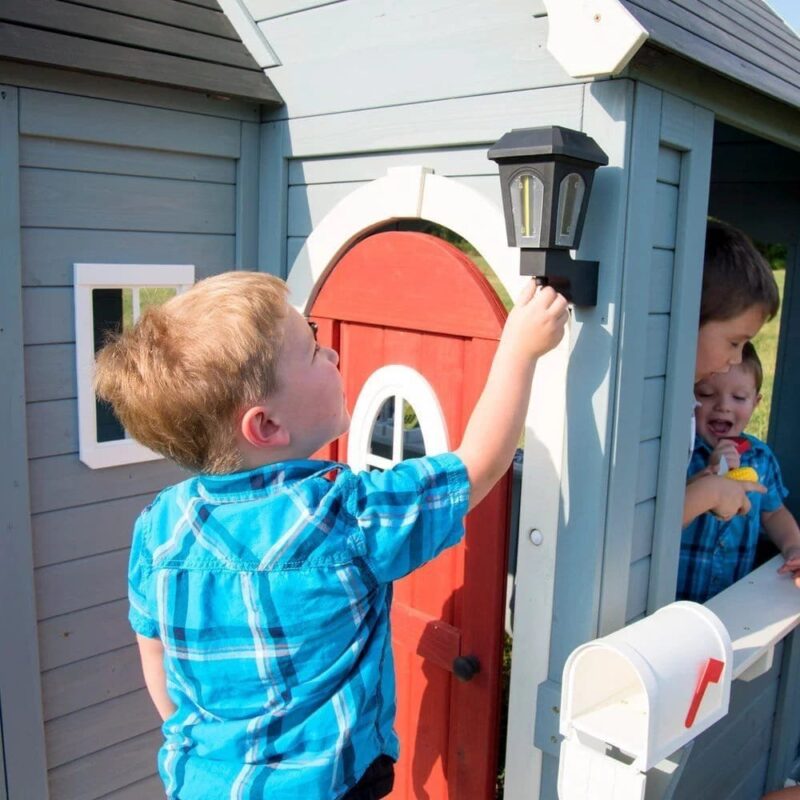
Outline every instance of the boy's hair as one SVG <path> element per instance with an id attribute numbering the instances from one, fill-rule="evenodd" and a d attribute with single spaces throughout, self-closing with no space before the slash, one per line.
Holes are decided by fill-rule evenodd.
<path id="1" fill-rule="evenodd" d="M 744 344 L 742 352 L 742 360 L 740 366 L 743 369 L 751 373 L 755 381 L 756 393 L 759 394 L 763 383 L 763 369 L 762 364 L 753 343 L 749 341 Z"/>
<path id="2" fill-rule="evenodd" d="M 269 396 L 276 388 L 276 365 L 283 335 L 282 322 L 287 312 L 287 286 L 279 279 L 264 273 L 228 272 L 203 280 L 160 306 L 147 309 L 132 329 L 112 335 L 97 356 L 94 386 L 99 399 L 110 403 L 123 426 L 134 439 L 193 471 L 223 475 L 240 469 L 243 463 L 235 441 L 236 412 Z"/>
<path id="3" fill-rule="evenodd" d="M 755 306 L 761 306 L 767 319 L 773 318 L 779 309 L 779 294 L 772 270 L 747 236 L 737 229 L 722 222 L 710 220 L 707 225 L 700 316 L 700 325 L 713 321 L 723 321 L 733 318 Z"/>

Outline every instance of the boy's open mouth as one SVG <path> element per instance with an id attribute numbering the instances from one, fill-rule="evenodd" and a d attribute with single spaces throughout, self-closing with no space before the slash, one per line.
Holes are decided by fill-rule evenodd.
<path id="1" fill-rule="evenodd" d="M 723 437 L 729 435 L 733 427 L 733 423 L 726 420 L 709 420 L 707 426 L 714 435 L 718 437 Z"/>

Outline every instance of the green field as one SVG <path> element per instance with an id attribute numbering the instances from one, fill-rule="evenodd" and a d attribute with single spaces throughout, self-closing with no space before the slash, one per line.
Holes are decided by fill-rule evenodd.
<path id="1" fill-rule="evenodd" d="M 755 347 L 762 362 L 764 377 L 762 389 L 762 401 L 756 409 L 747 428 L 747 432 L 763 440 L 767 439 L 768 428 L 774 378 L 780 323 L 780 314 L 772 320 L 767 322 L 753 341 Z M 783 299 L 785 276 L 785 270 L 774 270 L 774 275 L 778 284 L 781 299 Z"/>

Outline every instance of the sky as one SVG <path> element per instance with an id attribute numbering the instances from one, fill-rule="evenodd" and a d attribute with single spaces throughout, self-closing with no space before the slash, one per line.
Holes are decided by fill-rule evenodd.
<path id="1" fill-rule="evenodd" d="M 800 0 L 766 0 L 769 5 L 785 20 L 794 31 L 800 34 Z"/>

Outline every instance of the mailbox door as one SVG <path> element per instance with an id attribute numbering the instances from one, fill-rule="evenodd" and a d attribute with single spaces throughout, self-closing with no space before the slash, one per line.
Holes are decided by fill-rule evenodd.
<path id="1" fill-rule="evenodd" d="M 466 540 L 395 585 L 392 616 L 393 644 L 398 686 L 397 728 L 402 746 L 392 798 L 483 800 L 494 796 L 497 748 L 498 704 L 501 673 L 510 473 L 466 519 Z M 319 339 L 337 349 L 351 412 L 366 380 L 388 365 L 402 364 L 418 373 L 437 398 L 450 447 L 458 446 L 470 413 L 485 382 L 506 314 L 502 305 L 477 267 L 455 247 L 437 238 L 420 233 L 394 232 L 372 235 L 351 248 L 333 268 L 312 305 L 311 314 L 319 326 Z M 467 682 L 453 676 L 454 661 L 461 656 L 475 656 L 481 669 Z M 319 454 L 334 459 L 346 459 L 347 435 Z M 384 430 L 396 423 L 390 412 L 378 421 Z M 413 414 L 407 413 L 404 425 L 413 424 Z M 469 661 L 459 663 L 469 673 Z M 357 424 L 373 426 L 373 419 Z"/>

